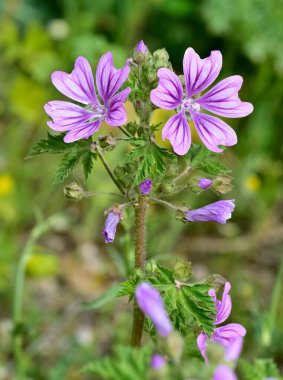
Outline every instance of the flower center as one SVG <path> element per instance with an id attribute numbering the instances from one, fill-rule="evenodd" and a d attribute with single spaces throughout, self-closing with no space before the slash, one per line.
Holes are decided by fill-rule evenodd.
<path id="1" fill-rule="evenodd" d="M 195 112 L 199 112 L 201 107 L 200 106 L 196 101 L 195 99 L 189 98 L 183 98 L 182 103 L 179 107 L 177 111 L 180 112 L 180 111 L 184 111 L 186 115 L 190 117 L 190 113 L 191 111 Z"/>
<path id="2" fill-rule="evenodd" d="M 100 104 L 89 104 L 87 107 L 89 110 L 94 112 L 96 114 L 91 118 L 95 120 L 98 119 L 102 120 L 103 119 L 106 117 L 106 111 L 107 113 L 105 106 Z"/>

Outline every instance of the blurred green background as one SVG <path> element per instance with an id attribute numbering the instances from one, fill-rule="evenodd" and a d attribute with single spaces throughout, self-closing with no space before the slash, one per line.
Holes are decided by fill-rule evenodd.
<path id="1" fill-rule="evenodd" d="M 54 173 L 60 158 L 56 156 L 41 156 L 28 161 L 24 159 L 33 142 L 47 134 L 46 115 L 42 106 L 49 100 L 62 98 L 51 84 L 50 75 L 54 70 L 71 71 L 76 57 L 82 55 L 88 58 L 94 68 L 100 56 L 111 49 L 117 66 L 123 65 L 138 41 L 143 39 L 151 51 L 163 47 L 168 50 L 174 68 L 178 74 L 182 74 L 182 60 L 185 49 L 191 45 L 202 57 L 208 56 L 211 50 L 221 49 L 223 56 L 223 68 L 219 79 L 238 73 L 245 78 L 240 97 L 254 104 L 255 110 L 251 117 L 230 122 L 238 134 L 239 144 L 225 152 L 224 161 L 233 169 L 234 185 L 230 198 L 236 198 L 237 206 L 232 220 L 225 226 L 200 224 L 184 225 L 175 221 L 173 213 L 156 207 L 150 209 L 148 221 L 148 257 L 156 256 L 164 262 L 171 263 L 177 255 L 192 261 L 195 278 L 201 279 L 212 273 L 218 273 L 231 281 L 234 306 L 231 319 L 244 325 L 248 328 L 243 357 L 272 357 L 283 368 L 282 256 L 283 240 L 283 146 L 282 142 L 283 96 L 283 0 L 277 0 L 63 0 L 1 0 L 0 5 L 0 298 L 0 379 L 11 379 L 13 372 L 13 361 L 11 353 L 11 317 L 15 269 L 23 247 L 35 223 L 36 216 L 40 211 L 45 218 L 55 213 L 61 213 L 60 224 L 39 240 L 27 268 L 28 279 L 25 291 L 25 353 L 30 379 L 79 379 L 79 368 L 89 360 L 107 353 L 114 342 L 127 342 L 130 309 L 125 300 L 108 305 L 97 311 L 84 311 L 81 302 L 93 299 L 127 274 L 129 257 L 133 252 L 131 212 L 127 215 L 118 230 L 115 244 L 105 246 L 102 235 L 105 212 L 117 199 L 109 197 L 91 198 L 75 203 L 64 199 L 63 184 L 53 184 Z M 113 186 L 98 162 L 86 186 L 89 191 L 112 191 Z M 210 192 L 204 192 L 197 201 L 187 193 L 177 197 L 176 202 L 190 202 L 191 206 L 203 205 L 216 199 Z M 108 154 L 107 160 L 113 164 L 122 159 L 123 147 Z M 166 120 L 168 114 L 160 112 L 153 117 L 158 121 Z M 134 119 L 134 112 L 129 105 L 129 119 Z M 72 178 L 83 178 L 79 169 Z"/>

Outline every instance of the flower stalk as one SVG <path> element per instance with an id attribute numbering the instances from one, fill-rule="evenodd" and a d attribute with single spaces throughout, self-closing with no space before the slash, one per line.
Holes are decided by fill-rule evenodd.
<path id="1" fill-rule="evenodd" d="M 145 225 L 146 215 L 147 201 L 147 197 L 141 195 L 138 200 L 135 212 L 135 230 L 136 234 L 135 255 L 135 268 L 144 270 L 145 258 Z M 136 301 L 134 302 L 133 317 L 133 322 L 131 342 L 132 347 L 140 347 L 141 345 L 142 336 L 144 320 L 144 316 L 139 307 Z"/>

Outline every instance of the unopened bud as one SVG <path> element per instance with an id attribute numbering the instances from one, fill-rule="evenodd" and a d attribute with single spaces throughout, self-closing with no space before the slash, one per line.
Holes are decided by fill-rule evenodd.
<path id="1" fill-rule="evenodd" d="M 99 137 L 99 144 L 102 149 L 109 151 L 113 150 L 116 145 L 116 139 L 112 136 L 114 135 L 110 134 L 106 136 Z"/>
<path id="2" fill-rule="evenodd" d="M 225 175 L 219 175 L 214 181 L 213 185 L 213 189 L 219 194 L 225 194 L 232 190 L 232 186 L 231 182 L 233 178 L 231 176 Z"/>
<path id="3" fill-rule="evenodd" d="M 142 64 L 146 59 L 148 55 L 148 49 L 146 45 L 144 43 L 142 39 L 136 46 L 135 49 L 133 56 L 133 58 L 134 62 L 138 64 Z"/>
<path id="4" fill-rule="evenodd" d="M 157 70 L 160 68 L 164 67 L 167 68 L 171 68 L 171 64 L 169 61 L 169 55 L 165 48 L 164 48 L 156 50 L 153 54 L 153 56 L 155 60 L 155 66 Z"/>
<path id="5" fill-rule="evenodd" d="M 65 198 L 70 199 L 76 200 L 80 200 L 84 197 L 85 191 L 79 181 L 75 181 L 64 187 L 64 192 Z"/>

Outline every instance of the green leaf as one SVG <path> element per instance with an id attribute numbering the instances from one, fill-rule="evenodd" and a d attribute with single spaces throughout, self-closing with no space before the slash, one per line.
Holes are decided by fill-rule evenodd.
<path id="1" fill-rule="evenodd" d="M 133 139 L 129 139 L 130 143 L 136 147 L 128 153 L 125 158 L 125 163 L 134 162 L 138 163 L 137 167 L 133 181 L 133 186 L 137 185 L 146 179 L 150 178 L 153 179 L 158 179 L 164 177 L 169 160 L 171 164 L 172 163 L 176 163 L 177 159 L 176 155 L 150 141 L 137 138 Z"/>
<path id="2" fill-rule="evenodd" d="M 40 154 L 49 153 L 55 154 L 56 153 L 62 153 L 69 149 L 71 147 L 63 141 L 64 134 L 52 135 L 48 132 L 47 134 L 47 138 L 45 139 L 40 139 L 39 141 L 35 142 L 31 149 L 26 157 L 28 159 Z"/>
<path id="3" fill-rule="evenodd" d="M 231 170 L 227 166 L 217 160 L 219 159 L 219 154 L 217 155 L 206 148 L 202 145 L 193 144 L 189 151 L 187 157 L 194 168 L 200 169 L 204 172 L 211 175 L 216 176 L 223 174 L 227 174 L 231 172 Z"/>
<path id="4" fill-rule="evenodd" d="M 239 365 L 240 371 L 242 375 L 243 380 L 261 380 L 267 378 L 275 378 L 279 380 L 279 378 L 281 379 L 280 375 L 275 363 L 274 363 L 272 359 L 258 359 L 253 362 L 247 361 L 243 359 L 239 361 Z"/>
<path id="5" fill-rule="evenodd" d="M 117 294 L 120 289 L 121 289 L 121 285 L 119 284 L 114 284 L 114 285 L 100 296 L 95 299 L 95 300 L 88 302 L 83 303 L 83 307 L 88 310 L 96 310 L 107 304 L 117 298 Z"/>
<path id="6" fill-rule="evenodd" d="M 89 150 L 82 154 L 81 159 L 82 164 L 85 178 L 87 180 L 93 168 L 93 162 L 94 158 L 95 160 L 97 159 L 97 155 Z"/>
<path id="7" fill-rule="evenodd" d="M 72 143 L 65 143 L 63 140 L 65 134 L 52 135 L 49 133 L 47 133 L 47 139 L 41 139 L 35 143 L 28 154 L 26 158 L 30 158 L 40 154 L 49 153 L 55 154 L 56 153 L 65 153 L 57 169 L 54 182 L 56 183 L 64 181 L 73 171 L 78 162 L 81 161 L 85 178 L 86 179 L 88 178 L 93 168 L 93 159 L 96 159 L 96 154 L 90 150 L 90 146 L 92 141 L 91 138 L 87 139 L 83 139 Z"/>
<path id="8" fill-rule="evenodd" d="M 100 376 L 104 380 L 143 380 L 147 379 L 150 366 L 151 349 L 147 346 L 142 347 L 137 349 L 123 346 L 119 346 L 115 348 L 113 356 L 100 359 L 92 362 L 88 364 L 82 369 L 83 373 L 91 373 Z"/>
<path id="9" fill-rule="evenodd" d="M 75 167 L 79 161 L 81 157 L 81 153 L 79 152 L 74 152 L 72 151 L 65 154 L 58 167 L 56 172 L 55 177 L 54 183 L 59 183 L 64 181 L 73 171 Z"/>
<path id="10" fill-rule="evenodd" d="M 184 333 L 192 323 L 196 323 L 200 330 L 209 335 L 213 334 L 215 315 L 216 311 L 214 302 L 207 292 L 212 288 L 211 283 L 196 283 L 192 284 L 180 282 L 180 273 L 188 279 L 190 275 L 190 265 L 185 266 L 184 261 L 179 272 L 178 267 L 173 269 L 167 268 L 157 264 L 151 266 L 154 270 L 143 273 L 137 270 L 127 281 L 121 284 L 121 289 L 116 296 L 129 296 L 131 301 L 134 297 L 136 288 L 140 282 L 145 281 L 152 284 L 156 289 L 160 291 L 167 311 L 176 329 Z"/>
<path id="11" fill-rule="evenodd" d="M 227 174 L 231 172 L 231 171 L 227 166 L 220 162 L 212 159 L 208 159 L 210 160 L 206 160 L 200 163 L 199 168 L 205 172 L 212 175 L 217 176 L 223 174 Z"/>

